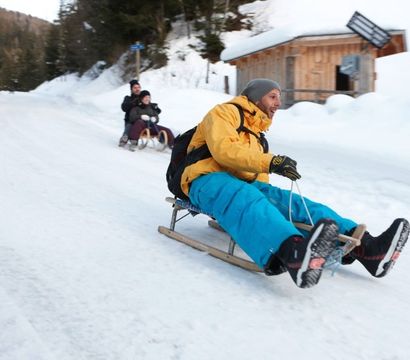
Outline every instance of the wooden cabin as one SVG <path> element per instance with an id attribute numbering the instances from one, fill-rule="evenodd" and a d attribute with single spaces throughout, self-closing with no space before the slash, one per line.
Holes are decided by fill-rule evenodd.
<path id="1" fill-rule="evenodd" d="M 232 51 L 228 48 L 221 55 L 222 60 L 236 66 L 237 76 L 237 94 L 241 91 L 249 80 L 256 78 L 269 78 L 277 81 L 281 84 L 282 90 L 283 105 L 285 108 L 299 101 L 313 101 L 323 103 L 327 97 L 336 93 L 342 93 L 355 96 L 368 92 L 374 91 L 376 78 L 375 63 L 376 58 L 406 51 L 405 30 L 393 30 L 388 32 L 391 36 L 390 40 L 383 48 L 379 49 L 372 45 L 364 39 L 351 32 L 332 34 L 317 34 L 298 36 L 272 44 L 265 44 L 259 41 L 256 47 L 248 46 L 241 44 L 239 49 Z M 351 57 L 356 58 L 359 71 L 352 75 L 347 75 L 341 71 L 342 62 L 347 55 Z M 246 41 L 252 41 L 251 37 Z"/>

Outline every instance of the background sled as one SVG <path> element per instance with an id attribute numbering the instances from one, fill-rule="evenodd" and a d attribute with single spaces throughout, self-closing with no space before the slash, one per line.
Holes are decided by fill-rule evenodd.
<path id="1" fill-rule="evenodd" d="M 138 149 L 144 149 L 150 142 L 152 143 L 152 147 L 159 151 L 164 151 L 168 146 L 168 135 L 165 130 L 156 130 L 157 134 L 153 135 L 149 127 L 148 127 L 141 131 L 138 142 Z"/>
<path id="2" fill-rule="evenodd" d="M 238 266 L 247 270 L 258 272 L 263 272 L 263 269 L 260 268 L 252 261 L 247 260 L 234 254 L 236 246 L 235 241 L 230 237 L 227 251 L 225 251 L 199 241 L 180 233 L 175 230 L 176 223 L 190 214 L 192 215 L 203 214 L 211 217 L 207 224 L 213 228 L 225 232 L 223 228 L 213 219 L 211 214 L 208 214 L 193 206 L 189 201 L 168 197 L 165 200 L 173 205 L 173 211 L 171 217 L 170 227 L 159 226 L 158 231 L 166 236 L 190 246 L 198 250 L 203 251 L 212 256 L 234 265 Z M 352 236 L 339 235 L 339 241 L 343 244 L 338 248 L 338 252 L 344 255 L 348 254 L 354 247 L 360 245 L 360 241 L 366 229 L 365 224 L 359 224 L 356 228 Z M 313 226 L 300 223 L 294 223 L 298 228 L 309 231 Z M 178 218 L 178 212 L 182 210 L 188 211 L 186 214 Z"/>

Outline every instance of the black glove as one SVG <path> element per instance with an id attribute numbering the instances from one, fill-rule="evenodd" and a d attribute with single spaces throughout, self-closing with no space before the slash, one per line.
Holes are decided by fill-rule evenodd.
<path id="1" fill-rule="evenodd" d="M 296 168 L 297 162 L 289 157 L 280 155 L 274 155 L 271 161 L 270 166 L 270 170 L 269 168 L 270 173 L 275 173 L 286 177 L 294 181 L 301 178 L 301 175 L 298 173 Z"/>

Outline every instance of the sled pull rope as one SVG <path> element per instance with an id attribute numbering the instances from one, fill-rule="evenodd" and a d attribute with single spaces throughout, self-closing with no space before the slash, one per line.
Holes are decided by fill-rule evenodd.
<path id="1" fill-rule="evenodd" d="M 289 219 L 292 223 L 292 205 L 293 187 L 293 183 L 295 183 L 299 194 L 301 198 L 303 204 L 309 219 L 311 225 L 314 226 L 314 224 L 311 216 L 304 198 L 302 194 L 299 186 L 296 180 L 295 181 L 291 181 L 291 187 L 289 201 Z"/>
<path id="2" fill-rule="evenodd" d="M 323 268 L 330 268 L 332 277 L 337 272 L 342 261 L 342 257 L 344 256 L 344 252 L 343 248 L 336 248 L 327 258 Z M 296 181 L 292 181 L 291 185 L 289 205 L 289 218 L 292 223 L 292 212 L 291 208 L 292 206 L 293 184 L 295 182 L 298 192 L 301 198 L 303 204 L 308 216 L 310 222 L 312 226 L 314 226 L 313 221 L 299 186 Z"/>
<path id="3" fill-rule="evenodd" d="M 331 270 L 331 276 L 334 276 L 337 271 L 338 271 L 340 266 L 342 262 L 342 258 L 344 254 L 343 248 L 337 248 L 327 257 L 326 262 L 323 267 Z"/>

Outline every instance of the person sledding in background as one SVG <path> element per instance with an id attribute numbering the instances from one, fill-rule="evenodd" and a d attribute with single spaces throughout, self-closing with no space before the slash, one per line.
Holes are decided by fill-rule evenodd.
<path id="1" fill-rule="evenodd" d="M 341 216 L 325 205 L 305 199 L 311 217 L 315 225 L 307 235 L 300 232 L 288 218 L 290 191 L 284 190 L 269 184 L 269 173 L 281 175 L 295 181 L 302 178 L 297 169 L 297 162 L 288 156 L 272 154 L 264 150 L 262 133 L 270 127 L 274 115 L 281 105 L 281 90 L 279 84 L 269 79 L 254 79 L 247 84 L 241 94 L 228 103 L 220 104 L 211 109 L 197 127 L 188 147 L 188 153 L 204 144 L 208 146 L 211 156 L 187 166 L 182 174 L 180 185 L 182 190 L 189 198 L 192 204 L 213 215 L 220 225 L 226 230 L 253 261 L 269 275 L 273 275 L 288 271 L 296 285 L 303 288 L 310 287 L 318 283 L 326 259 L 337 246 L 339 233 L 351 235 L 358 224 L 352 220 Z M 378 237 L 374 237 L 367 232 L 363 236 L 362 243 L 343 259 L 343 263 L 350 263 L 357 259 L 373 276 L 380 277 L 385 276 L 397 259 L 408 238 L 410 224 L 404 219 L 396 219 L 390 227 Z M 309 217 L 299 195 L 293 194 L 291 207 L 292 211 L 292 221 L 309 224 Z M 238 108 L 230 103 L 237 103 L 244 111 L 244 126 L 249 130 L 239 131 L 240 115 Z"/>
<path id="2" fill-rule="evenodd" d="M 141 86 L 138 80 L 132 80 L 128 83 L 130 84 L 131 95 L 125 96 L 121 105 L 121 109 L 125 112 L 124 121 L 124 131 L 120 139 L 119 144 L 122 147 L 126 145 L 129 139 L 129 133 L 131 128 L 133 124 L 131 122 L 129 117 L 131 110 L 140 104 L 140 100 L 139 96 L 141 92 Z"/>
<path id="3" fill-rule="evenodd" d="M 174 137 L 173 133 L 169 128 L 159 125 L 158 126 L 159 119 L 158 115 L 162 112 L 157 103 L 151 103 L 151 95 L 149 91 L 144 90 L 139 93 L 139 102 L 138 106 L 132 108 L 129 115 L 129 121 L 132 125 L 129 131 L 129 137 L 131 144 L 131 149 L 136 147 L 141 131 L 149 127 L 151 136 L 155 136 L 158 135 L 159 131 L 164 130 L 167 135 L 168 146 L 172 148 Z"/>

